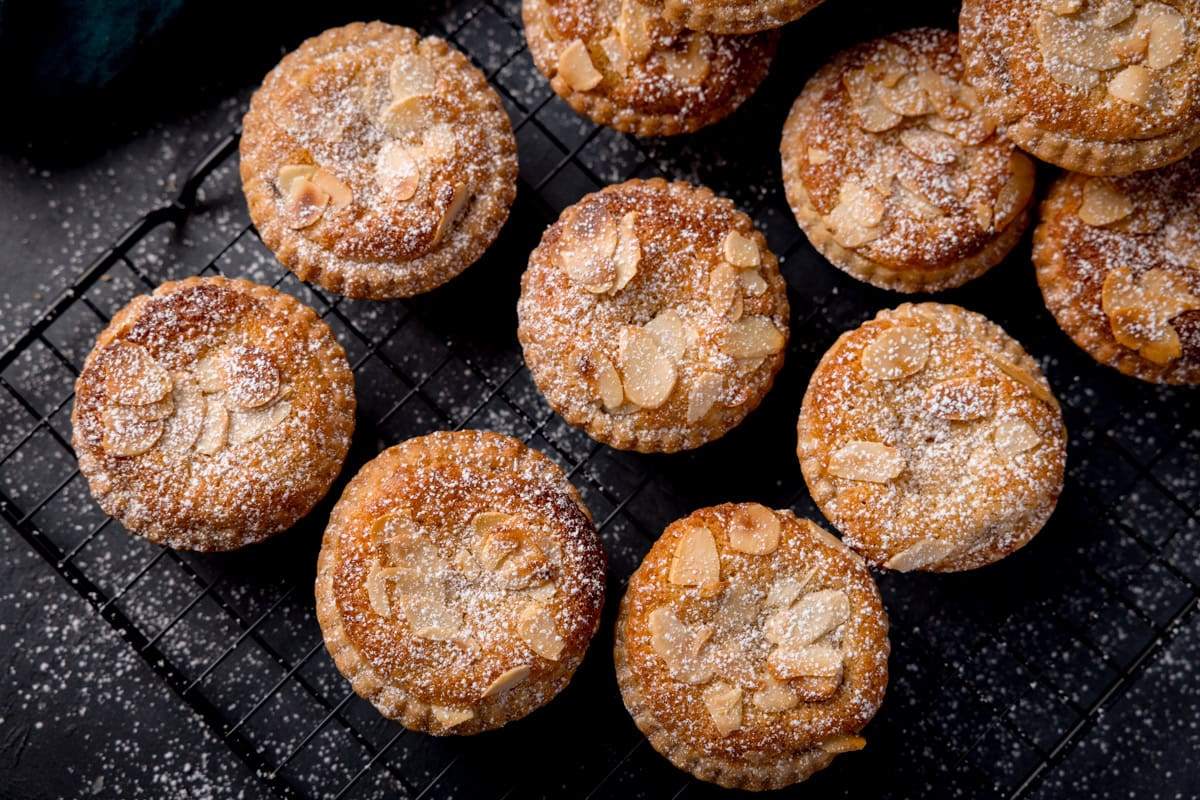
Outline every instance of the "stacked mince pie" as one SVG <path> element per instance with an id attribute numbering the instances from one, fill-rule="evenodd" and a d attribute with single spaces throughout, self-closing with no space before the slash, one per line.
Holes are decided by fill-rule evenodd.
<path id="1" fill-rule="evenodd" d="M 1067 438 L 1061 409 L 1035 358 L 991 320 L 954 304 L 917 301 L 886 310 L 838 338 L 813 371 L 799 414 L 797 452 L 805 484 L 841 539 L 811 521 L 753 503 L 712 505 L 670 524 L 628 581 L 617 615 L 614 655 L 620 694 L 641 732 L 673 764 L 708 782 L 758 791 L 791 785 L 867 744 L 860 733 L 881 705 L 888 680 L 888 622 L 870 570 L 949 572 L 985 567 L 1025 546 L 1047 522 L 1062 490 Z M 797 222 L 815 249 L 853 278 L 900 293 L 948 290 L 978 277 L 1009 255 L 1032 227 L 1038 283 L 1057 322 L 1095 360 L 1147 381 L 1200 384 L 1200 8 L 1185 0 L 965 0 L 959 34 L 921 27 L 844 50 L 800 88 L 781 135 L 783 184 Z M 348 482 L 326 528 L 318 565 L 316 610 L 331 657 L 359 694 L 408 728 L 438 735 L 482 733 L 534 712 L 568 685 L 597 629 L 605 597 L 606 557 L 589 511 L 561 468 L 520 441 L 489 431 L 437 432 L 388 448 Z M 77 382 L 73 441 L 81 469 L 103 510 L 154 543 L 204 551 L 238 549 L 288 529 L 312 510 L 341 471 L 355 423 L 354 380 L 343 350 L 318 314 L 286 294 L 247 282 L 211 276 L 166 284 L 120 311 L 99 338 Z M 500 99 L 465 56 L 442 40 L 376 21 L 325 31 L 285 57 L 253 96 L 241 141 L 241 172 L 252 221 L 283 265 L 329 292 L 380 301 L 434 290 L 478 260 L 501 231 L 516 193 L 516 141 Z M 628 181 L 579 198 L 544 233 L 521 280 L 517 335 L 534 381 L 556 412 L 600 443 L 658 454 L 694 449 L 728 434 L 762 403 L 784 361 L 791 312 L 778 260 L 749 216 L 707 188 L 659 179 Z M 638 136 L 684 135 L 731 115 L 766 77 L 781 27 L 818 4 L 808 0 L 528 0 L 521 4 L 531 56 L 559 96 L 592 120 Z M 1034 157 L 1066 168 L 1037 210 Z"/>

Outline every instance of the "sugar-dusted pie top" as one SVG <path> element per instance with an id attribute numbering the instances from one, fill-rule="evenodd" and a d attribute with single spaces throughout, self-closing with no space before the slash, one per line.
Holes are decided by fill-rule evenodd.
<path id="1" fill-rule="evenodd" d="M 881 705 L 887 682 L 888 628 L 877 588 L 862 560 L 812 522 L 750 502 L 702 509 L 668 526 L 631 579 L 621 606 L 617 630 L 617 670 L 625 700 L 640 727 L 669 758 L 730 762 L 752 774 L 729 783 L 765 789 L 801 779 L 835 754 L 863 748 L 864 740 L 856 735 Z"/>
<path id="2" fill-rule="evenodd" d="M 1071 337 L 1097 359 L 1143 379 L 1171 383 L 1200 383 L 1200 152 L 1163 169 L 1119 177 L 1094 177 L 1068 172 L 1053 185 L 1042 209 L 1042 220 L 1035 236 L 1034 258 L 1047 305 Z"/>
<path id="3" fill-rule="evenodd" d="M 843 540 L 874 564 L 897 570 L 956 571 L 988 564 L 1022 547 L 1040 529 L 1053 510 L 1062 487 L 1067 437 L 1059 407 L 1036 362 L 1011 338 L 983 316 L 955 306 L 924 302 L 887 310 L 839 338 L 818 365 L 805 396 L 798 426 L 798 450 L 803 474 L 817 504 L 843 535 Z"/>
<path id="4" fill-rule="evenodd" d="M 637 0 L 523 0 L 523 13 L 533 56 L 539 69 L 550 78 L 554 89 L 581 112 L 605 124 L 642 135 L 668 135 L 692 131 L 725 117 L 749 97 L 765 77 L 775 52 L 776 36 L 768 34 L 753 36 L 722 36 L 688 30 L 663 18 L 650 4 Z"/>
<path id="5" fill-rule="evenodd" d="M 333 513 L 322 550 L 318 595 L 326 638 L 336 655 L 340 640 L 356 653 L 348 677 L 365 671 L 384 691 L 373 698 L 383 711 L 416 728 L 442 732 L 468 733 L 495 727 L 541 706 L 566 685 L 597 627 L 604 596 L 604 554 L 588 512 L 560 469 L 544 456 L 512 438 L 489 432 L 435 433 L 394 446 L 365 466 L 350 484 Z"/>
<path id="6" fill-rule="evenodd" d="M 270 72 L 252 100 L 242 134 L 242 175 L 253 218 L 265 241 L 289 265 L 348 294 L 375 297 L 409 295 L 432 288 L 473 263 L 496 235 L 515 194 L 516 150 L 508 118 L 485 78 L 464 55 L 437 37 L 420 38 L 414 30 L 375 22 L 332 29 L 303 43 Z"/>
<path id="7" fill-rule="evenodd" d="M 213 277 L 166 283 L 149 296 L 138 297 L 114 317 L 86 361 L 76 385 L 73 443 L 82 471 L 105 511 L 152 540 L 177 547 L 222 551 L 256 541 L 293 524 L 321 498 L 340 469 L 354 427 L 354 382 L 343 351 L 328 328 L 313 311 L 288 295 L 245 281 Z"/>
<path id="8" fill-rule="evenodd" d="M 775 258 L 747 215 L 708 190 L 658 179 L 634 180 L 589 195 L 564 212 L 531 255 L 518 306 L 520 340 L 536 384 L 570 424 L 583 426 L 592 436 L 622 449 L 669 451 L 696 447 L 727 432 L 758 405 L 781 365 L 788 334 L 788 308 L 785 285 Z"/>
<path id="9" fill-rule="evenodd" d="M 1146 155 L 1157 163 L 1145 165 L 1093 162 L 1096 172 L 1129 171 L 1167 163 L 1184 155 L 1200 141 L 1200 4 L 1194 0 L 965 0 L 960 21 L 962 51 L 969 78 L 982 95 L 990 113 L 1003 124 L 1020 124 L 1017 141 L 1025 147 L 1026 128 L 1037 128 L 1083 142 L 1111 143 L 1138 142 L 1181 136 Z M 1046 150 L 1044 155 L 1057 163 L 1072 156 L 1061 141 L 1057 153 Z M 1043 155 L 1036 141 L 1030 143 Z"/>
<path id="10" fill-rule="evenodd" d="M 777 28 L 797 19 L 820 4 L 823 0 L 653 0 L 654 4 L 661 6 L 665 17 L 688 28 L 726 34 L 747 34 Z"/>
<path id="11" fill-rule="evenodd" d="M 810 206 L 838 245 L 876 263 L 895 270 L 938 270 L 980 253 L 1011 226 L 1023 226 L 1034 187 L 1034 164 L 1001 136 L 986 118 L 974 89 L 964 82 L 954 33 L 922 27 L 899 32 L 840 53 L 808 82 L 787 118 L 782 146 L 788 200 L 799 217 Z"/>

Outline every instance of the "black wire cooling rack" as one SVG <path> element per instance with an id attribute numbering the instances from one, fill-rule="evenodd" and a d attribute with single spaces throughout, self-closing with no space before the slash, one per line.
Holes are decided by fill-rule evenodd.
<path id="1" fill-rule="evenodd" d="M 465 0 L 429 27 L 469 53 L 499 91 L 515 124 L 521 156 L 521 192 L 506 231 L 483 260 L 443 289 L 410 301 L 373 304 L 332 297 L 295 279 L 267 252 L 247 219 L 236 170 L 236 133 L 225 138 L 197 165 L 174 202 L 139 219 L 0 358 L 0 515 L 56 569 L 269 788 L 281 797 L 700 797 L 719 792 L 675 770 L 643 741 L 620 703 L 610 658 L 612 614 L 628 577 L 665 523 L 700 506 L 750 498 L 819 519 L 800 478 L 792 432 L 807 375 L 838 333 L 902 299 L 854 282 L 824 263 L 805 242 L 785 206 L 775 152 L 783 118 L 803 79 L 835 50 L 857 39 L 924 21 L 953 25 L 953 5 L 921 13 L 906 9 L 865 22 L 851 9 L 820 9 L 790 30 L 768 85 L 733 119 L 682 141 L 640 141 L 589 124 L 552 94 L 525 50 L 517 0 Z M 1064 764 L 1074 750 L 1103 733 L 1096 724 L 1183 624 L 1196 624 L 1199 566 L 1200 449 L 1194 391 L 1147 386 L 1095 365 L 1057 330 L 1038 296 L 1026 246 L 978 282 L 943 297 L 991 315 L 1041 360 L 1064 405 L 1071 437 L 1067 488 L 1052 522 L 1029 547 L 996 566 L 962 576 L 886 575 L 879 580 L 892 623 L 892 678 L 883 710 L 864 732 L 869 744 L 793 791 L 825 797 L 1066 797 Z M 609 596 L 604 624 L 572 685 L 548 707 L 497 732 L 464 739 L 409 734 L 354 695 L 327 657 L 313 612 L 312 585 L 321 529 L 345 479 L 382 448 L 433 429 L 492 428 L 521 438 L 562 464 L 594 513 L 609 554 Z M 165 280 L 200 273 L 246 277 L 290 292 L 320 311 L 345 346 L 356 374 L 360 405 L 355 441 L 343 477 L 325 502 L 293 531 L 241 553 L 201 555 L 158 548 L 126 533 L 91 501 L 69 445 L 73 381 L 94 339 L 116 309 Z M 544 227 L 581 195 L 630 176 L 689 177 L 732 197 L 754 217 L 783 263 L 794 311 L 788 363 L 764 406 L 726 438 L 688 455 L 648 456 L 615 452 L 567 426 L 544 405 L 523 364 L 515 336 L 518 275 Z"/>

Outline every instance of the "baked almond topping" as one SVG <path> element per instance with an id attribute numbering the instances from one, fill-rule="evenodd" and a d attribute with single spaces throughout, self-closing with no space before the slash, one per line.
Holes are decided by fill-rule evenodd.
<path id="1" fill-rule="evenodd" d="M 435 93 L 437 78 L 436 71 L 428 59 L 416 54 L 403 54 L 394 59 L 389 70 L 389 85 L 392 101 L 394 102 L 417 96 L 429 96 Z"/>
<path id="2" fill-rule="evenodd" d="M 664 354 L 674 362 L 678 363 L 682 358 L 689 344 L 689 326 L 678 312 L 672 309 L 666 309 L 658 314 L 654 319 L 644 325 L 643 329 L 653 335 Z"/>
<path id="3" fill-rule="evenodd" d="M 751 268 L 740 270 L 739 277 L 743 290 L 752 297 L 757 297 L 762 295 L 768 290 L 769 286 L 765 278 L 761 275 L 757 269 Z"/>
<path id="4" fill-rule="evenodd" d="M 879 483 L 886 483 L 896 478 L 903 472 L 906 465 L 903 455 L 895 448 L 876 442 L 854 440 L 831 454 L 828 459 L 827 470 L 833 476 L 852 480 Z"/>
<path id="5" fill-rule="evenodd" d="M 566 223 L 558 255 L 559 264 L 571 281 L 587 291 L 596 294 L 603 294 L 612 290 L 617 280 L 617 271 L 614 257 L 620 238 L 619 223 L 603 208 L 593 203 L 576 207 L 573 215 Z"/>
<path id="6" fill-rule="evenodd" d="M 294 229 L 300 229 L 313 225 L 322 217 L 329 202 L 329 194 L 309 179 L 295 179 L 290 184 L 290 191 L 285 197 L 285 205 L 282 217 L 286 225 Z"/>
<path id="7" fill-rule="evenodd" d="M 353 199 L 353 193 L 350 187 L 324 168 L 319 168 L 311 175 L 310 180 L 323 191 L 328 194 L 330 204 L 335 208 L 343 208 L 349 205 Z"/>
<path id="8" fill-rule="evenodd" d="M 722 387 L 722 379 L 719 374 L 710 372 L 703 372 L 694 379 L 688 395 L 687 422 L 692 425 L 705 417 L 719 398 Z"/>
<path id="9" fill-rule="evenodd" d="M 711 72 L 711 42 L 707 36 L 694 34 L 687 37 L 683 50 L 676 49 L 664 50 L 658 54 L 664 64 L 666 74 L 687 86 L 700 86 Z"/>
<path id="10" fill-rule="evenodd" d="M 586 92 L 596 87 L 603 79 L 603 75 L 596 69 L 584 43 L 577 38 L 569 44 L 559 56 L 558 65 L 558 72 L 572 89 L 576 91 Z"/>
<path id="11" fill-rule="evenodd" d="M 832 157 L 828 150 L 814 147 L 809 147 L 807 155 L 810 164 L 816 166 L 826 163 Z"/>
<path id="12" fill-rule="evenodd" d="M 1077 214 L 1083 222 L 1091 226 L 1098 227 L 1108 226 L 1131 215 L 1134 210 L 1133 202 L 1113 185 L 1112 181 L 1099 178 L 1088 178 L 1082 186 L 1082 201 Z"/>
<path id="13" fill-rule="evenodd" d="M 714 537 L 709 528 L 701 523 L 693 523 L 691 527 L 681 536 L 676 544 L 669 570 L 668 580 L 675 585 L 701 587 L 718 584 L 720 580 L 720 561 Z"/>
<path id="14" fill-rule="evenodd" d="M 837 242 L 844 247 L 853 248 L 867 244 L 883 235 L 881 225 L 885 209 L 883 197 L 873 189 L 869 188 L 856 178 L 850 178 L 841 186 L 838 205 L 823 219 Z"/>
<path id="15" fill-rule="evenodd" d="M 104 352 L 103 370 L 105 395 L 119 405 L 142 406 L 160 402 L 171 392 L 173 385 L 172 377 L 150 354 L 143 346 L 128 341 L 118 341 L 108 346 Z"/>
<path id="16" fill-rule="evenodd" d="M 864 347 L 860 355 L 860 363 L 864 371 L 877 380 L 898 380 L 915 374 L 923 370 L 929 357 L 930 343 L 928 335 L 920 328 L 912 326 L 893 326 L 885 329 L 871 342 Z"/>
<path id="17" fill-rule="evenodd" d="M 781 525 L 775 512 L 759 504 L 744 504 L 735 509 L 728 533 L 730 547 L 735 550 L 754 555 L 764 555 L 774 552 L 779 546 L 781 530 Z"/>
<path id="18" fill-rule="evenodd" d="M 997 232 L 1003 232 L 1016 220 L 1029 203 L 1034 191 L 1036 177 L 1034 163 L 1022 153 L 1015 151 L 1010 154 L 1008 178 L 998 193 L 994 212 L 993 226 Z"/>
<path id="19" fill-rule="evenodd" d="M 656 408 L 665 403 L 674 389 L 677 378 L 676 366 L 660 346 L 656 337 L 641 327 L 627 326 L 621 329 L 619 336 L 618 365 L 623 377 L 624 392 L 629 401 L 643 408 Z"/>
<path id="20" fill-rule="evenodd" d="M 1156 364 L 1165 365 L 1182 356 L 1182 342 L 1170 321 L 1184 312 L 1200 310 L 1200 298 L 1190 292 L 1188 281 L 1182 275 L 1160 268 L 1153 268 L 1135 279 L 1129 269 L 1123 267 L 1110 271 L 1102 287 L 1101 307 L 1109 319 L 1112 332 L 1117 342 L 1138 352 L 1140 356 Z"/>
<path id="21" fill-rule="evenodd" d="M 977 379 L 963 376 L 944 380 L 928 388 L 923 397 L 923 408 L 931 415 L 954 421 L 967 421 L 979 419 L 991 415 L 995 399 L 992 390 Z"/>
<path id="22" fill-rule="evenodd" d="M 225 349 L 216 363 L 219 379 L 233 408 L 245 409 L 256 408 L 266 404 L 278 396 L 281 386 L 280 374 L 270 354 L 262 348 L 239 345 Z"/>
<path id="23" fill-rule="evenodd" d="M 566 644 L 557 630 L 553 614 L 550 608 L 538 602 L 529 602 L 520 611 L 517 621 L 517 632 L 521 639 L 538 655 L 548 660 L 557 661 Z"/>
<path id="24" fill-rule="evenodd" d="M 747 237 L 736 231 L 731 230 L 722 241 L 722 250 L 725 261 L 736 267 L 758 267 L 761 262 L 761 253 L 757 244 L 752 238 Z"/>
<path id="25" fill-rule="evenodd" d="M 866 744 L 866 740 L 862 736 L 840 734 L 824 740 L 819 745 L 821 749 L 828 753 L 840 754 L 850 752 L 854 752 L 863 749 Z"/>
<path id="26" fill-rule="evenodd" d="M 722 682 L 715 682 L 704 690 L 703 699 L 714 725 L 721 736 L 725 736 L 741 727 L 743 714 L 743 688 Z"/>
<path id="27" fill-rule="evenodd" d="M 380 185 L 388 190 L 390 196 L 402 201 L 409 200 L 415 195 L 420 183 L 420 168 L 410 149 L 395 141 L 389 141 L 383 145 L 377 158 L 375 170 L 376 178 Z"/>
<path id="28" fill-rule="evenodd" d="M 616 292 L 621 290 L 636 276 L 642 256 L 642 248 L 636 232 L 636 212 L 630 211 L 623 215 L 618 226 L 618 242 L 614 253 L 615 281 L 611 291 Z"/>
<path id="29" fill-rule="evenodd" d="M 900 142 L 908 150 L 919 157 L 934 164 L 947 165 L 959 160 L 963 155 L 963 147 L 957 140 L 950 136 L 927 128 L 908 128 L 900 133 Z"/>
<path id="30" fill-rule="evenodd" d="M 1036 446 L 1040 441 L 1040 437 L 1029 423 L 1019 418 L 1011 418 L 999 421 L 992 433 L 994 447 L 997 451 L 1006 456 L 1010 457 L 1029 450 Z"/>
<path id="31" fill-rule="evenodd" d="M 431 712 L 438 723 L 443 727 L 449 729 L 459 725 L 474 718 L 475 716 L 474 712 L 469 709 L 435 705 L 431 707 Z"/>
<path id="32" fill-rule="evenodd" d="M 436 244 L 444 240 L 465 209 L 473 194 L 470 184 L 460 183 L 455 185 L 443 212 L 432 242 Z"/>
<path id="33" fill-rule="evenodd" d="M 776 681 L 769 673 L 763 677 L 762 688 L 755 692 L 752 698 L 754 705 L 766 712 L 780 712 L 792 709 L 798 705 L 800 701 L 799 695 L 789 687 L 787 683 Z"/>
<path id="34" fill-rule="evenodd" d="M 985 354 L 1000 371 L 1020 384 L 1030 392 L 1034 397 L 1053 408 L 1058 408 L 1058 402 L 1051 392 L 1041 383 L 1025 370 L 1005 358 L 986 350 Z"/>
<path id="35" fill-rule="evenodd" d="M 102 445 L 108 454 L 118 456 L 131 457 L 148 452 L 162 437 L 165 427 L 161 420 L 145 419 L 132 410 L 137 407 L 113 405 L 105 408 L 102 415 L 103 425 Z"/>
<path id="36" fill-rule="evenodd" d="M 621 44 L 629 59 L 636 63 L 644 62 L 653 50 L 653 45 L 648 27 L 653 12 L 636 0 L 623 0 L 615 26 Z"/>
<path id="37" fill-rule="evenodd" d="M 952 555 L 955 550 L 955 546 L 949 543 L 926 539 L 922 539 L 888 559 L 883 565 L 888 569 L 904 572 L 920 569 L 937 563 Z"/>
<path id="38" fill-rule="evenodd" d="M 526 664 L 507 670 L 495 679 L 481 696 L 481 699 L 493 697 L 510 690 L 525 681 L 531 673 L 531 668 Z"/>
<path id="39" fill-rule="evenodd" d="M 751 316 L 737 319 L 725 333 L 721 349 L 729 356 L 740 359 L 753 359 L 762 358 L 782 351 L 786 342 L 784 336 L 769 318 L 761 316 Z"/>
<path id="40" fill-rule="evenodd" d="M 392 137 L 405 137 L 428 128 L 438 119 L 438 107 L 433 97 L 428 95 L 413 95 L 395 101 L 382 110 L 377 120 L 378 124 Z"/>
<path id="41" fill-rule="evenodd" d="M 229 429 L 229 413 L 221 397 L 214 395 L 208 395 L 203 398 L 204 408 L 204 414 L 198 437 L 195 442 L 195 451 L 205 455 L 213 455 L 223 449 L 226 443 Z"/>
<path id="42" fill-rule="evenodd" d="M 484 511 L 473 518 L 472 525 L 475 535 L 471 550 L 480 565 L 490 573 L 492 579 L 504 587 L 515 590 L 525 590 L 543 584 L 553 577 L 553 566 L 535 540 L 528 521 L 519 516 Z"/>
<path id="43" fill-rule="evenodd" d="M 653 651 L 665 662 L 672 678 L 688 684 L 701 684 L 710 680 L 715 670 L 715 664 L 700 657 L 700 653 L 713 634 L 712 626 L 689 626 L 680 621 L 673 611 L 664 606 L 652 610 L 647 619 Z"/>
<path id="44" fill-rule="evenodd" d="M 805 594 L 788 607 L 774 612 L 767 617 L 764 627 L 764 639 L 775 645 L 804 646 L 812 644 L 848 620 L 850 615 L 850 601 L 844 590 L 826 589 Z"/>
<path id="45" fill-rule="evenodd" d="M 606 411 L 614 411 L 624 403 L 625 397 L 620 375 L 610 361 L 602 356 L 594 356 L 593 360 L 596 372 L 595 379 L 597 394 Z"/>
<path id="46" fill-rule="evenodd" d="M 733 316 L 736 301 L 741 301 L 741 285 L 734 267 L 727 263 L 719 262 L 711 272 L 709 278 L 709 300 L 714 312 L 721 316 Z M 741 307 L 739 302 L 736 308 L 740 313 Z"/>

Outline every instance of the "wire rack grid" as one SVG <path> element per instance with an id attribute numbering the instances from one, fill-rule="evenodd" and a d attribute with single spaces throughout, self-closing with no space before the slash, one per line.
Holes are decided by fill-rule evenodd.
<path id="1" fill-rule="evenodd" d="M 198 164 L 175 201 L 141 219 L 24 333 L 0 353 L 0 413 L 13 422 L 0 432 L 0 516 L 67 580 L 271 791 L 282 797 L 705 797 L 717 790 L 689 779 L 654 753 L 623 710 L 609 659 L 613 611 L 629 574 L 666 523 L 696 507 L 726 500 L 753 499 L 821 519 L 803 487 L 789 436 L 808 373 L 836 335 L 898 299 L 843 277 L 813 253 L 790 218 L 772 159 L 777 131 L 798 81 L 835 48 L 848 12 L 814 12 L 808 50 L 787 47 L 767 86 L 733 119 L 685 142 L 642 142 L 581 120 L 548 89 L 524 47 L 518 0 L 465 0 L 449 7 L 431 28 L 471 55 L 500 93 L 513 120 L 522 156 L 520 194 L 509 225 L 483 261 L 442 290 L 410 301 L 374 304 L 336 298 L 298 281 L 267 252 L 246 217 L 236 170 L 237 133 L 227 136 Z M 312 579 L 321 526 L 343 483 L 296 530 L 242 553 L 201 555 L 158 548 L 126 533 L 92 503 L 70 448 L 71 387 L 94 337 L 127 300 L 170 279 L 198 273 L 247 277 L 291 293 L 318 309 L 345 346 L 356 375 L 360 402 L 358 430 L 342 481 L 386 445 L 436 429 L 490 428 L 517 436 L 563 465 L 593 511 L 609 554 L 609 599 L 601 632 L 572 685 L 547 708 L 496 733 L 465 739 L 426 737 L 386 721 L 350 690 L 327 658 L 313 614 Z M 1198 607 L 1200 440 L 1185 391 L 1136 385 L 1095 365 L 1060 335 L 1041 306 L 1026 259 L 1019 255 L 948 299 L 988 313 L 1039 355 L 1063 402 L 1072 436 L 1067 488 L 1054 519 L 1033 545 L 1002 563 L 969 576 L 882 576 L 880 583 L 892 622 L 892 681 L 884 708 L 866 732 L 870 747 L 814 777 L 803 789 L 832 797 L 888 796 L 1051 797 L 1096 740 L 1103 740 L 1102 712 L 1120 701 Z M 519 271 L 543 228 L 580 195 L 630 176 L 691 177 L 734 197 L 767 235 L 789 281 L 793 316 L 788 363 L 768 401 L 739 430 L 697 452 L 668 457 L 620 453 L 595 443 L 553 414 L 533 386 L 515 339 L 515 304 Z M 907 21 L 882 18 L 880 32 Z"/>

